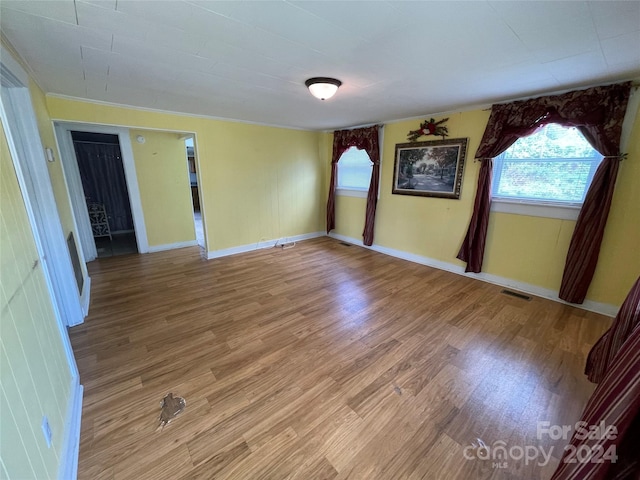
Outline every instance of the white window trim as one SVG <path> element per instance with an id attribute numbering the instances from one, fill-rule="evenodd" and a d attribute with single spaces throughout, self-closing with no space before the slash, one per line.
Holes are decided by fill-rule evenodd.
<path id="1" fill-rule="evenodd" d="M 491 188 L 491 212 L 495 212 L 567 220 L 576 220 L 582 207 L 582 202 L 568 202 L 550 201 L 542 199 L 502 197 L 494 194 L 494 190 L 499 182 L 501 172 L 496 173 L 497 167 L 502 164 L 506 151 L 494 158 L 494 177 Z M 587 191 L 592 181 L 599 164 L 593 164 L 592 164 L 587 183 Z M 598 158 L 602 161 L 602 155 Z M 594 156 L 591 160 L 596 160 Z M 521 159 L 523 162 L 527 159 Z"/>
<path id="2" fill-rule="evenodd" d="M 493 197 L 491 201 L 491 212 L 495 212 L 530 216 L 551 218 L 576 221 L 582 205 L 573 203 L 569 204 L 564 204 L 549 202 L 536 202 L 517 200 L 509 200 L 498 197 Z"/>
<path id="3" fill-rule="evenodd" d="M 352 197 L 359 198 L 367 198 L 368 194 L 368 189 L 344 188 L 336 188 L 336 195 Z"/>

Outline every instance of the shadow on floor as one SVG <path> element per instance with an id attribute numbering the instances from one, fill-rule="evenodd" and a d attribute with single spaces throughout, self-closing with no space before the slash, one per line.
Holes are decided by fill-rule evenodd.
<path id="1" fill-rule="evenodd" d="M 100 237 L 95 239 L 98 258 L 103 258 L 121 255 L 134 254 L 138 253 L 136 240 L 134 232 L 129 232 L 125 233 L 120 233 L 112 234 L 112 240 L 108 237 Z"/>

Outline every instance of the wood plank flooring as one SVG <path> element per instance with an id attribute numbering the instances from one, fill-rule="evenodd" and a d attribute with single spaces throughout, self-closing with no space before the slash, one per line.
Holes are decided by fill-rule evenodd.
<path id="1" fill-rule="evenodd" d="M 91 263 L 92 297 L 90 313 L 84 324 L 71 329 L 72 343 L 85 390 L 78 476 L 82 479 L 442 479 L 547 479 L 556 467 L 564 442 L 536 438 L 538 420 L 562 425 L 576 422 L 593 388 L 582 373 L 587 351 L 611 322 L 606 317 L 534 297 L 530 302 L 501 294 L 499 287 L 323 238 L 300 243 L 292 249 L 271 249 L 209 261 L 202 259 L 197 247 L 153 254 L 102 259 Z M 499 468 L 487 460 L 466 460 L 463 449 L 479 438 L 490 446 L 501 440 L 509 446 L 551 446 L 555 457 L 546 465 L 510 459 Z M 161 399 L 169 392 L 187 399 L 186 410 L 162 430 L 157 430 Z"/>

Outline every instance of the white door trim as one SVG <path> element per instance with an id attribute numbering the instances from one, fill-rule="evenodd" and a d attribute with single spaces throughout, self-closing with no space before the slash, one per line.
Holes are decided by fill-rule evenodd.
<path id="1" fill-rule="evenodd" d="M 55 134 L 61 158 L 60 159 L 63 169 L 63 176 L 68 189 L 72 212 L 75 218 L 79 238 L 78 242 L 86 263 L 97 258 L 97 253 L 82 185 L 70 132 L 58 124 L 54 123 Z"/>
<path id="2" fill-rule="evenodd" d="M 139 253 L 149 253 L 149 248 L 146 229 L 133 152 L 128 128 L 94 124 L 79 123 L 60 121 L 54 121 L 56 135 L 63 159 L 65 177 L 72 201 L 72 207 L 79 228 L 83 230 L 82 237 L 82 247 L 84 252 L 88 234 L 95 252 L 95 246 L 91 232 L 91 227 L 88 221 L 88 214 L 78 168 L 77 160 L 71 139 L 71 131 L 78 131 L 107 134 L 118 135 L 120 147 L 134 225 L 137 244 Z M 85 257 L 89 260 L 90 256 L 85 253 Z M 79 222 L 83 222 L 82 227 Z M 89 247 L 88 252 L 92 252 Z"/>
<path id="3" fill-rule="evenodd" d="M 29 77 L 23 69 L 2 46 L 0 52 L 0 114 L 9 150 L 33 235 L 39 260 L 41 264 L 70 375 L 70 395 L 67 407 L 57 476 L 61 479 L 76 478 L 77 472 L 83 389 L 79 382 L 79 374 L 66 326 L 82 323 L 84 317 L 70 256 L 57 209 L 44 153 L 29 90 Z M 85 279 L 85 290 L 90 288 Z"/>
<path id="4" fill-rule="evenodd" d="M 54 302 L 58 308 L 58 315 L 62 328 L 82 323 L 84 318 L 77 286 L 69 252 L 62 228 L 54 196 L 28 87 L 23 82 L 27 75 L 18 64 L 12 65 L 6 61 L 10 55 L 2 48 L 2 96 L 0 112 L 5 129 L 5 133 L 26 207 L 41 261 Z M 76 365 L 69 345 L 70 360 Z M 68 335 L 65 329 L 62 336 L 68 341 Z"/>

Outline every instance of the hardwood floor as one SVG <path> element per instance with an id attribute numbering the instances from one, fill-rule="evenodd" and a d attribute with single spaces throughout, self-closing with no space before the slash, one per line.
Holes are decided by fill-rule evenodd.
<path id="1" fill-rule="evenodd" d="M 502 294 L 499 287 L 324 238 L 303 242 L 291 249 L 271 249 L 208 261 L 201 258 L 197 247 L 146 255 L 109 258 L 91 263 L 92 305 L 85 323 L 72 329 L 71 339 L 85 390 L 79 462 L 79 479 L 189 479 L 193 478 L 274 479 L 547 479 L 557 464 L 565 442 L 536 437 L 538 420 L 563 425 L 576 422 L 593 388 L 582 373 L 587 351 L 611 322 L 606 317 L 534 297 L 530 302 Z M 545 466 L 510 458 L 499 469 L 491 460 L 465 459 L 476 451 L 466 447 L 479 439 L 489 446 L 501 440 L 509 447 L 553 447 L 554 458 Z M 157 430 L 161 399 L 170 392 L 186 399 L 186 409 L 162 430 Z"/>

